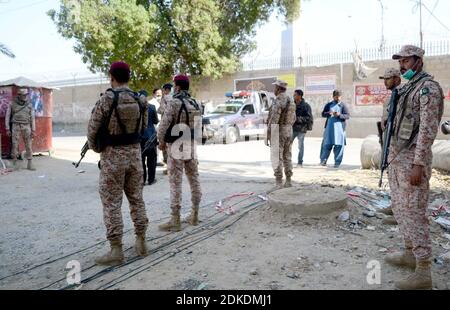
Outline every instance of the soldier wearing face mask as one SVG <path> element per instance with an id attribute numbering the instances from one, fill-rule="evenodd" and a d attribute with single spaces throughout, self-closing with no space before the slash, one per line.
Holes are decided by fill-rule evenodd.
<path id="1" fill-rule="evenodd" d="M 438 82 L 430 75 L 423 70 L 425 51 L 419 47 L 408 45 L 403 47 L 398 54 L 393 55 L 393 59 L 399 61 L 401 74 L 408 82 L 398 89 L 398 101 L 391 143 L 389 149 L 389 181 L 391 192 L 393 213 L 399 224 L 400 231 L 404 238 L 404 251 L 388 255 L 385 260 L 391 265 L 415 269 L 414 273 L 404 280 L 395 283 L 396 288 L 408 290 L 415 289 L 432 289 L 431 267 L 432 247 L 430 237 L 429 224 L 426 212 L 428 203 L 432 165 L 432 152 L 431 148 L 438 132 L 443 110 L 443 92 Z"/>

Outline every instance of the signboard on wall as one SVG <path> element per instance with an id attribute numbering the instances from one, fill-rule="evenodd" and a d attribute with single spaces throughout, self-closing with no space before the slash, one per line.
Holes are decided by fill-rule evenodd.
<path id="1" fill-rule="evenodd" d="M 391 95 L 391 91 L 386 89 L 385 84 L 368 84 L 366 85 L 355 85 L 355 104 L 359 106 L 364 106 L 383 105 L 389 100 Z"/>
<path id="2" fill-rule="evenodd" d="M 288 83 L 288 88 L 295 88 L 296 86 L 296 77 L 295 73 L 290 73 L 292 74 L 286 74 L 278 76 L 278 79 L 281 80 L 282 80 Z"/>
<path id="3" fill-rule="evenodd" d="M 331 95 L 336 88 L 336 74 L 330 75 L 304 75 L 305 91 L 305 95 Z"/>
<path id="4" fill-rule="evenodd" d="M 274 85 L 272 85 L 277 79 L 277 77 L 259 77 L 261 78 L 257 78 L 239 79 L 235 80 L 235 91 L 247 90 L 250 91 L 258 91 L 262 90 L 272 92 L 274 92 Z"/>

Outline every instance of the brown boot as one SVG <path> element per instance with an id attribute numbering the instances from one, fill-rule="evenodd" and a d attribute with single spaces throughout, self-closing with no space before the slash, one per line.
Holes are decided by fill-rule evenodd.
<path id="1" fill-rule="evenodd" d="M 176 214 L 172 214 L 171 218 L 167 223 L 160 225 L 159 224 L 159 229 L 163 231 L 172 231 L 177 232 L 181 231 L 181 226 L 180 215 L 179 210 Z"/>
<path id="2" fill-rule="evenodd" d="M 416 268 L 416 260 L 411 248 L 407 248 L 406 250 L 402 252 L 398 252 L 390 254 L 385 257 L 385 262 L 393 266 L 400 267 L 404 267 L 414 269 Z"/>
<path id="3" fill-rule="evenodd" d="M 394 217 L 393 216 L 389 216 L 387 217 L 382 220 L 382 224 L 387 225 L 398 225 L 398 223 Z"/>
<path id="4" fill-rule="evenodd" d="M 135 248 L 136 254 L 139 256 L 144 257 L 148 255 L 148 250 L 146 244 L 145 238 L 145 234 L 138 234 L 136 235 Z"/>
<path id="5" fill-rule="evenodd" d="M 393 214 L 392 207 L 387 207 L 389 208 L 385 208 L 378 211 L 381 213 L 383 213 L 383 214 L 392 216 Z"/>
<path id="6" fill-rule="evenodd" d="M 190 215 L 187 217 L 185 221 L 191 225 L 194 226 L 198 226 L 199 222 L 198 214 L 199 208 L 198 206 L 193 206 Z"/>
<path id="7" fill-rule="evenodd" d="M 288 188 L 292 187 L 291 177 L 286 177 L 286 182 L 285 180 L 284 188 Z"/>
<path id="8" fill-rule="evenodd" d="M 114 241 L 110 241 L 110 244 L 111 248 L 110 252 L 102 256 L 95 259 L 96 264 L 100 265 L 115 266 L 122 264 L 124 261 L 124 256 L 122 248 L 122 244 L 121 240 L 118 240 Z"/>
<path id="9" fill-rule="evenodd" d="M 27 169 L 31 171 L 35 171 L 36 169 L 32 163 L 32 160 L 28 160 Z"/>
<path id="10" fill-rule="evenodd" d="M 269 193 L 279 190 L 283 188 L 283 183 L 281 178 L 276 178 L 276 183 L 274 188 L 273 186 L 273 188 L 269 190 Z"/>
<path id="11" fill-rule="evenodd" d="M 400 290 L 432 290 L 431 264 L 430 260 L 418 260 L 416 269 L 414 273 L 404 280 L 398 281 L 395 283 L 395 287 Z"/>

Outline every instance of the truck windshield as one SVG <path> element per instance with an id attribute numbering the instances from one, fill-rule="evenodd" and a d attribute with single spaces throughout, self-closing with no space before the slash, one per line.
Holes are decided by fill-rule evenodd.
<path id="1" fill-rule="evenodd" d="M 214 111 L 213 112 L 213 113 L 222 114 L 234 114 L 238 112 L 243 104 L 242 102 L 226 102 L 228 103 L 218 105 Z"/>

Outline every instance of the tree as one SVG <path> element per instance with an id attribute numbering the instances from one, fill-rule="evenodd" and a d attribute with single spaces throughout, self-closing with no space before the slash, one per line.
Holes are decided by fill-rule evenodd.
<path id="1" fill-rule="evenodd" d="M 132 66 L 134 87 L 149 87 L 169 80 L 175 72 L 184 72 L 196 76 L 218 78 L 239 68 L 239 58 L 255 48 L 253 39 L 257 26 L 267 21 L 272 13 L 276 12 L 288 21 L 292 21 L 298 16 L 300 9 L 300 0 L 161 0 L 61 0 L 59 12 L 53 10 L 48 13 L 57 26 L 58 31 L 64 38 L 75 39 L 75 52 L 80 53 L 92 72 L 106 72 L 111 61 L 122 60 L 127 62 Z"/>
<path id="2" fill-rule="evenodd" d="M 15 58 L 15 56 L 11 50 L 9 50 L 7 46 L 2 43 L 0 43 L 0 53 L 5 55 L 11 58 Z"/>

